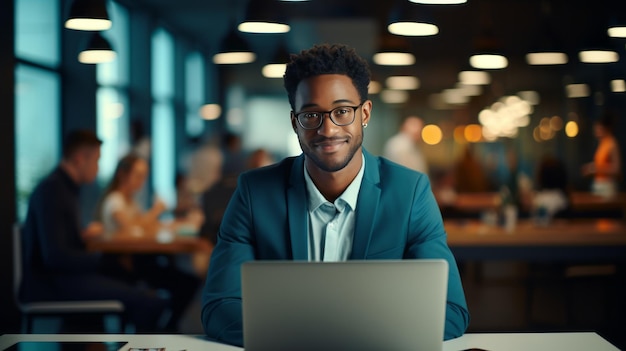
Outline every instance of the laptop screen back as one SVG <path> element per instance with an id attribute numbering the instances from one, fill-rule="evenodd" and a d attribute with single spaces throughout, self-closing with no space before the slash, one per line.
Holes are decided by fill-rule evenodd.
<path id="1" fill-rule="evenodd" d="M 283 350 L 400 350 L 441 351 L 443 344 L 448 268 L 446 260 L 417 260 L 373 261 L 320 262 L 274 261 L 255 261 L 244 263 L 242 267 L 242 286 L 244 347 L 246 351 Z"/>

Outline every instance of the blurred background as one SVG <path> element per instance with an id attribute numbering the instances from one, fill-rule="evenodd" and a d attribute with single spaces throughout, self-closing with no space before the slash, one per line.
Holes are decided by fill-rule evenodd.
<path id="1" fill-rule="evenodd" d="M 587 2 L 556 0 L 470 0 L 454 4 L 426 4 L 405 0 L 383 1 L 370 0 L 298 1 L 258 0 L 203 1 L 197 0 L 90 0 L 92 8 L 105 8 L 111 28 L 82 30 L 64 27 L 76 0 L 4 0 L 0 6 L 0 101 L 3 113 L 0 133 L 1 195 L 0 231 L 8 234 L 13 223 L 24 219 L 29 195 L 37 181 L 59 162 L 61 137 L 72 128 L 92 128 L 104 140 L 98 180 L 84 192 L 83 215 L 90 216 L 103 186 L 108 182 L 120 157 L 133 150 L 144 154 L 151 162 L 150 183 L 143 195 L 146 202 L 157 194 L 173 209 L 177 203 L 176 175 L 209 177 L 214 168 L 197 168 L 203 150 L 209 146 L 225 151 L 226 135 L 237 137 L 242 155 L 262 148 L 275 160 L 301 153 L 289 121 L 290 110 L 281 78 L 288 55 L 321 43 L 342 43 L 353 47 L 371 66 L 370 98 L 374 103 L 372 120 L 365 134 L 364 146 L 373 154 L 384 154 L 386 142 L 398 132 L 405 117 L 414 116 L 422 121 L 416 142 L 428 166 L 428 173 L 434 186 L 450 186 L 456 192 L 497 192 L 504 186 L 534 188 L 540 160 L 548 154 L 564 164 L 568 189 L 589 192 L 592 179 L 583 175 L 580 167 L 593 160 L 597 142 L 591 125 L 608 111 L 613 113 L 623 166 L 626 152 L 626 3 L 620 0 Z M 528 327 L 521 309 L 494 314 L 482 294 L 477 295 L 474 330 L 518 330 Z M 517 284 L 517 263 L 481 268 L 481 278 L 494 273 L 498 295 L 509 280 Z M 471 175 L 480 181 L 461 190 L 455 171 L 462 162 L 474 163 L 479 171 Z M 2 279 L 10 277 L 10 235 L 1 235 Z M 18 313 L 3 305 L 2 331 L 13 331 Z M 12 292 L 2 288 L 2 301 L 10 301 Z M 102 57 L 83 52 L 94 47 Z M 198 332 L 195 320 L 190 323 L 190 331 Z M 254 27 L 260 21 L 276 26 Z M 470 275 L 475 267 L 470 263 L 467 269 Z M 232 60 L 226 53 L 240 54 Z M 271 33 L 259 32 L 268 27 Z"/>

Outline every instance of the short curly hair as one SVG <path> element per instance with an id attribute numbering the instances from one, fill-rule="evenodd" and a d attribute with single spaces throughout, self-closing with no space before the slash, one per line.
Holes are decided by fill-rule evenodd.
<path id="1" fill-rule="evenodd" d="M 287 91 L 290 105 L 293 110 L 295 110 L 295 94 L 299 83 L 303 80 L 312 77 L 325 74 L 339 74 L 346 75 L 351 78 L 353 84 L 357 90 L 361 99 L 361 103 L 368 99 L 368 88 L 370 81 L 370 72 L 368 64 L 365 60 L 358 55 L 354 49 L 342 44 L 320 44 L 306 50 L 302 50 L 299 54 L 292 54 L 284 75 L 284 86 Z"/>

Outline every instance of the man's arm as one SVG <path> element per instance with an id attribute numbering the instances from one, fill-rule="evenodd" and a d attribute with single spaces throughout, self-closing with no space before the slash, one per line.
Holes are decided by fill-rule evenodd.
<path id="1" fill-rule="evenodd" d="M 448 261 L 449 269 L 445 328 L 444 339 L 446 340 L 458 337 L 464 334 L 469 324 L 469 312 L 467 306 L 458 268 L 454 257 L 447 244 L 447 238 L 439 208 L 432 193 L 428 179 L 424 175 L 418 183 L 415 192 L 410 222 L 409 245 L 407 252 L 408 258 L 442 258 Z"/>
<path id="2" fill-rule="evenodd" d="M 201 318 L 205 333 L 211 338 L 223 342 L 240 346 L 243 345 L 243 335 L 240 269 L 243 262 L 254 260 L 255 244 L 253 236 L 247 186 L 242 176 L 225 212 L 221 225 L 217 244 L 212 253 L 208 274 L 202 297 L 203 305 Z"/>

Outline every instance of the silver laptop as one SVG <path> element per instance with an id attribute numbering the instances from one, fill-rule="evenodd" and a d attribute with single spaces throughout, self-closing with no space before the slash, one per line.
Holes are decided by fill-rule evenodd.
<path id="1" fill-rule="evenodd" d="M 273 261 L 253 261 L 242 264 L 242 291 L 244 347 L 246 351 L 319 350 L 378 350 L 392 351 L 397 350 L 441 351 L 443 346 L 448 274 L 448 261 L 436 259 L 386 261 L 382 260 L 335 262 Z"/>

